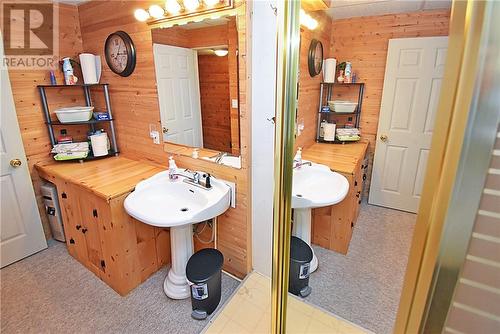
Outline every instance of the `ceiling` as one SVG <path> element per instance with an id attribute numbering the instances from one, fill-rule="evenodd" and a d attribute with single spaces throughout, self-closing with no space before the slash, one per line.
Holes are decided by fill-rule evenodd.
<path id="1" fill-rule="evenodd" d="M 324 11 L 333 19 L 340 19 L 353 17 L 379 15 L 410 12 L 422 10 L 441 9 L 446 9 L 451 7 L 451 0 L 332 0 L 330 4 L 330 8 Z"/>

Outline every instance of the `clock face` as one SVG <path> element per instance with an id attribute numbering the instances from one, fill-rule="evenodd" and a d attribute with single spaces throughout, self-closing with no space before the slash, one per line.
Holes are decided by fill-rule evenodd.
<path id="1" fill-rule="evenodd" d="M 318 73 L 320 72 L 322 68 L 323 56 L 323 50 L 321 42 L 316 45 L 316 47 L 314 55 L 314 62 L 315 72 Z"/>
<path id="2" fill-rule="evenodd" d="M 317 75 L 321 72 L 323 63 L 323 47 L 321 42 L 315 39 L 314 38 L 311 42 L 309 49 L 308 60 L 308 67 L 310 75 L 313 77 Z"/>
<path id="3" fill-rule="evenodd" d="M 112 35 L 110 42 L 106 47 L 106 52 L 109 54 L 111 62 L 110 66 L 112 66 L 116 71 L 121 72 L 125 70 L 127 63 L 128 56 L 125 43 L 121 37 L 117 35 Z"/>
<path id="4" fill-rule="evenodd" d="M 105 54 L 107 63 L 112 71 L 122 76 L 129 76 L 134 70 L 136 61 L 135 56 L 135 47 L 129 35 L 122 31 L 118 31 L 108 36 L 105 45 Z"/>

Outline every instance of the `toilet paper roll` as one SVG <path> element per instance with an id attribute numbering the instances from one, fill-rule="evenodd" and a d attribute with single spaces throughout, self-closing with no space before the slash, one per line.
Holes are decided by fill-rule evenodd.
<path id="1" fill-rule="evenodd" d="M 108 154 L 108 138 L 106 133 L 99 133 L 101 134 L 97 134 L 90 136 L 93 154 L 96 157 L 100 156 L 104 156 Z"/>
<path id="2" fill-rule="evenodd" d="M 327 141 L 333 141 L 335 140 L 336 124 L 332 123 L 328 123 L 323 125 L 324 129 L 324 140 Z"/>
<path id="3" fill-rule="evenodd" d="M 323 82 L 330 83 L 334 83 L 335 81 L 336 66 L 336 62 L 337 62 L 335 58 L 328 58 L 324 60 L 323 73 Z"/>
<path id="4" fill-rule="evenodd" d="M 101 73 L 101 64 L 100 57 L 89 53 L 83 53 L 79 55 L 79 56 L 84 82 L 86 84 L 96 84 L 99 82 Z"/>

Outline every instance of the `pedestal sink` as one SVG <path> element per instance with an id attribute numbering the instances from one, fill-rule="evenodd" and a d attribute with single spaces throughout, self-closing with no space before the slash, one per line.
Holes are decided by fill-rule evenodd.
<path id="1" fill-rule="evenodd" d="M 193 245 L 192 224 L 202 222 L 222 214 L 230 207 L 230 187 L 223 182 L 212 178 L 211 183 L 212 187 L 209 189 L 184 182 L 184 178 L 180 177 L 176 180 L 169 180 L 168 170 L 157 174 L 137 184 L 134 191 L 128 195 L 124 202 L 125 209 L 129 215 L 146 224 L 159 227 L 170 227 L 172 265 L 164 282 L 164 290 L 167 296 L 173 299 L 184 299 L 190 297 L 190 292 L 186 275 L 186 265 L 188 260 L 193 253 Z"/>
<path id="2" fill-rule="evenodd" d="M 331 171 L 329 167 L 320 164 L 312 163 L 309 165 L 303 165 L 299 168 L 295 168 L 293 174 L 292 201 L 292 207 L 294 210 L 294 221 L 292 234 L 300 238 L 311 246 L 311 209 L 321 207 L 333 205 L 342 201 L 347 195 L 349 188 L 349 184 L 346 178 L 341 174 Z M 310 272 L 316 271 L 318 265 L 318 261 L 316 256 L 313 252 L 313 259 L 310 266 Z"/>

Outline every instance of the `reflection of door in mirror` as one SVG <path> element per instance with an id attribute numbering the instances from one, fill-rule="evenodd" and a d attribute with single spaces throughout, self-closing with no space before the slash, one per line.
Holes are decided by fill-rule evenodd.
<path id="1" fill-rule="evenodd" d="M 238 36 L 235 17 L 225 17 L 168 28 L 152 30 L 152 35 L 160 112 L 165 142 L 230 153 L 234 155 L 240 155 L 238 82 L 238 54 L 237 50 Z"/>

